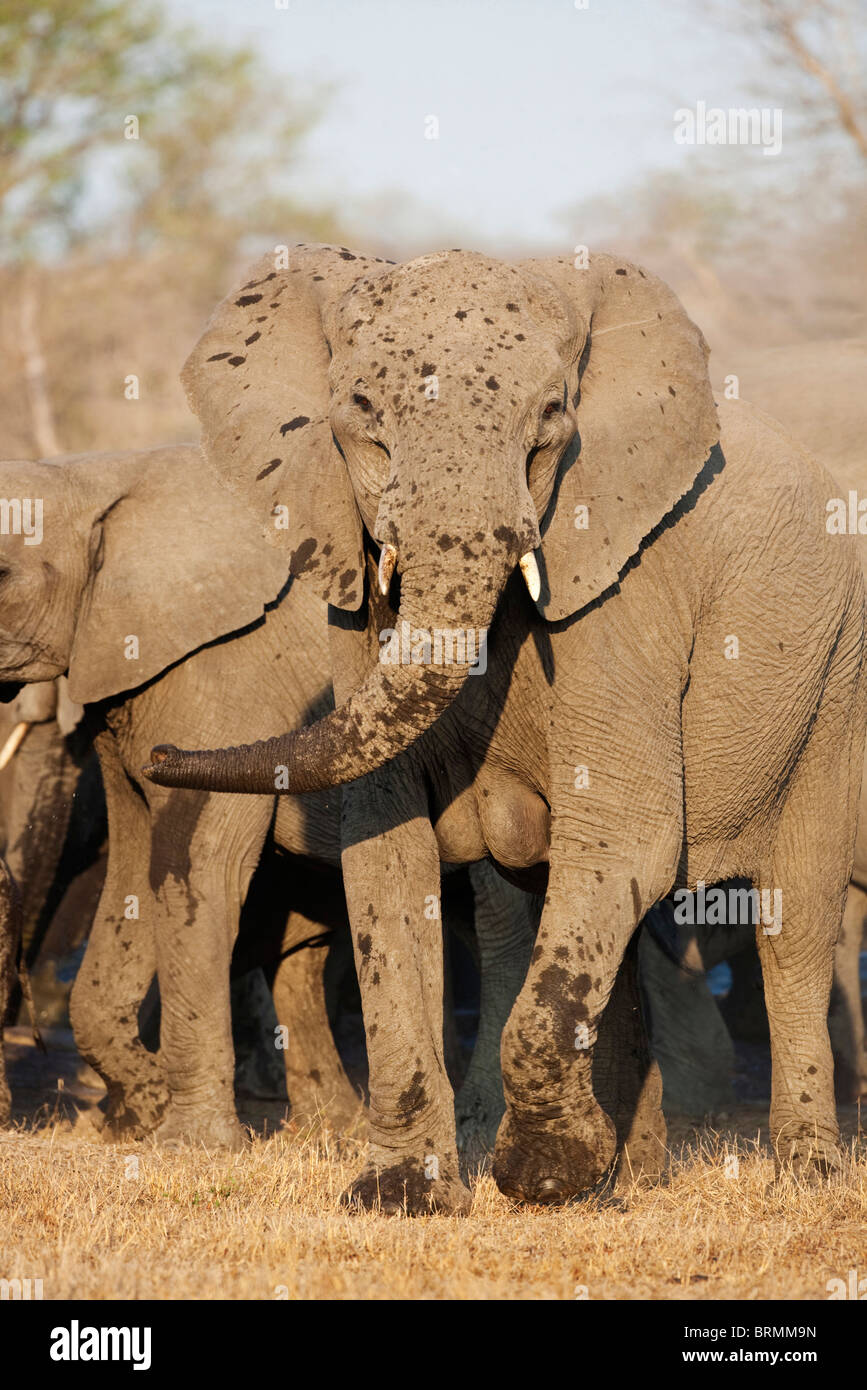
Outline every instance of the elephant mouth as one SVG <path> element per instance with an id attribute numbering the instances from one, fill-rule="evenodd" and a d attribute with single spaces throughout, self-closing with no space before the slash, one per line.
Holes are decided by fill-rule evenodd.
<path id="1" fill-rule="evenodd" d="M 0 682 L 0 703 L 4 704 L 8 704 L 17 698 L 23 688 L 23 683 L 19 682 Z"/>

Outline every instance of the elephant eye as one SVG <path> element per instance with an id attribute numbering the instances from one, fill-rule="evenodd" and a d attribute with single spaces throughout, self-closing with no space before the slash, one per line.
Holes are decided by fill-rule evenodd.
<path id="1" fill-rule="evenodd" d="M 543 415 L 544 417 L 549 418 L 562 411 L 562 403 L 559 399 L 551 401 L 544 406 Z"/>
<path id="2" fill-rule="evenodd" d="M 353 403 L 366 413 L 371 410 L 371 403 L 367 397 L 359 393 L 354 393 L 353 398 Z"/>

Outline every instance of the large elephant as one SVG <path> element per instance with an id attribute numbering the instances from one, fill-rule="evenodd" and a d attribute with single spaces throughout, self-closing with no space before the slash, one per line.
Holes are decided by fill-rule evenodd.
<path id="1" fill-rule="evenodd" d="M 370 1056 L 371 1162 L 346 1193 L 349 1202 L 395 1209 L 465 1211 L 470 1197 L 458 1174 L 452 1100 L 443 1064 L 441 935 L 424 909 L 439 891 L 439 861 L 491 859 L 530 886 L 548 880 L 541 926 L 527 977 L 502 1035 L 505 1111 L 492 1164 L 501 1191 L 518 1200 L 559 1203 L 595 1183 L 624 1147 L 633 1168 L 659 1169 L 663 1131 L 658 1080 L 642 1037 L 635 965 L 636 925 L 670 890 L 742 875 L 786 905 L 783 930 L 759 934 L 775 1069 L 770 1128 L 779 1163 L 835 1165 L 838 1140 L 826 1019 L 833 949 L 850 872 L 865 723 L 863 580 L 852 544 L 824 530 L 830 478 L 775 427 L 736 402 L 715 411 L 702 336 L 656 277 L 611 256 L 505 264 L 483 255 L 447 251 L 391 267 L 338 248 L 298 248 L 277 266 L 267 258 L 219 308 L 183 374 L 212 464 L 286 547 L 290 570 L 328 600 L 336 711 L 309 728 L 247 746 L 210 750 L 157 746 L 146 774 L 158 785 L 259 793 L 343 786 L 343 865 Z"/>

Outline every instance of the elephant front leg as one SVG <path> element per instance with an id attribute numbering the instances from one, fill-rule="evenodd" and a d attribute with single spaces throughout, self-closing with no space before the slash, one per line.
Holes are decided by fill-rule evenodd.
<path id="1" fill-rule="evenodd" d="M 515 1200 L 539 1204 L 561 1203 L 596 1185 L 611 1167 L 619 1139 L 631 1141 L 635 1122 L 642 1133 L 644 1111 L 657 1112 L 659 1098 L 651 1072 L 640 1086 L 635 1079 L 624 1083 L 614 1069 L 624 1063 L 622 1044 L 614 1048 L 606 1030 L 632 1008 L 636 988 L 625 979 L 622 999 L 615 998 L 610 1022 L 603 1022 L 625 951 L 650 896 L 623 865 L 572 866 L 552 849 L 552 865 L 548 896 L 528 976 L 503 1034 L 502 1063 L 507 1110 L 497 1137 L 493 1165 L 494 1177 L 503 1194 Z M 598 1040 L 604 1092 L 616 1118 L 609 1115 L 594 1093 L 593 1065 Z M 636 1025 L 629 1023 L 630 1039 Z"/>
<path id="2" fill-rule="evenodd" d="M 122 893 L 115 879 L 108 875 L 87 946 L 70 998 L 70 1017 L 77 1049 L 99 1074 L 107 1087 L 105 1133 L 116 1138 L 142 1138 L 156 1127 L 168 1101 L 168 1091 L 159 1058 L 145 1048 L 139 1033 L 138 1015 L 155 970 L 151 905 L 147 894 Z M 127 919 L 124 911 L 141 912 L 141 918 Z M 136 904 L 125 907 L 131 897 Z M 130 887 L 129 879 L 121 888 Z"/>
<path id="3" fill-rule="evenodd" d="M 385 769 L 345 788 L 343 796 L 344 879 L 363 1007 L 370 1072 L 369 1161 L 343 1197 L 345 1203 L 391 1213 L 422 1214 L 434 1211 L 459 1214 L 469 1210 L 471 1195 L 460 1178 L 455 1135 L 454 1099 L 446 1074 L 443 1050 L 443 961 L 439 857 L 422 790 L 400 759 Z"/>
<path id="4" fill-rule="evenodd" d="M 161 1143 L 193 1143 L 237 1149 L 246 1142 L 234 1103 L 234 1062 L 230 1002 L 230 964 L 242 904 L 266 834 L 273 804 L 271 798 L 212 797 L 203 792 L 173 791 L 154 798 L 150 873 L 157 900 L 156 948 L 161 1004 L 161 1054 L 170 1092 L 169 1106 L 156 1135 Z"/>
<path id="5" fill-rule="evenodd" d="M 96 740 L 104 782 L 109 824 L 109 849 L 106 876 L 84 956 L 70 995 L 70 1017 L 77 1049 L 101 1076 L 107 1087 L 106 1133 L 119 1138 L 141 1138 L 156 1127 L 167 1105 L 168 1090 L 159 1058 L 145 1048 L 139 1032 L 139 1011 L 155 972 L 154 926 L 155 908 L 147 874 L 150 828 L 146 808 L 134 792 L 121 768 L 112 736 L 104 731 Z"/>

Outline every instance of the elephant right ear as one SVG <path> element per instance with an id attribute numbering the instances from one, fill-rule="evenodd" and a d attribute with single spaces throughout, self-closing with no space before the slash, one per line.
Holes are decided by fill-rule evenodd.
<path id="1" fill-rule="evenodd" d="M 335 444 L 329 421 L 329 347 L 323 327 L 323 314 L 357 280 L 377 264 L 342 248 L 300 245 L 287 253 L 263 257 L 243 284 L 218 306 L 205 332 L 185 364 L 181 377 L 191 406 L 203 428 L 203 449 L 223 482 L 261 518 L 266 538 L 286 549 L 289 572 L 310 582 L 323 600 L 342 609 L 356 610 L 363 599 L 362 525 L 345 464 Z"/>
<path id="2" fill-rule="evenodd" d="M 564 357 L 572 374 L 578 433 L 561 460 L 553 498 L 541 523 L 542 587 L 537 607 L 549 621 L 567 619 L 616 583 L 623 569 L 661 520 L 693 486 L 720 434 L 707 367 L 708 346 L 671 290 L 656 277 L 623 260 L 597 253 L 582 270 L 566 259 L 523 262 L 536 281 L 543 277 L 557 290 L 568 313 Z"/>

